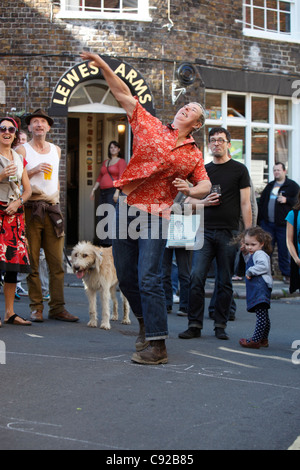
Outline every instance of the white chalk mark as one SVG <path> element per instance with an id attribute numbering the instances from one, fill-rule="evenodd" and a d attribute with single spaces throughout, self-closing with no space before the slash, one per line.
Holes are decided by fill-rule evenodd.
<path id="1" fill-rule="evenodd" d="M 262 358 L 267 359 L 272 359 L 291 363 L 291 359 L 283 358 L 279 356 L 264 355 L 264 354 L 255 353 L 248 351 L 236 350 L 224 347 L 221 347 L 217 349 L 219 349 L 225 351 L 234 353 L 242 355 L 246 355 L 249 356 Z"/>
<path id="2" fill-rule="evenodd" d="M 33 334 L 25 334 L 28 336 L 34 338 L 44 338 L 44 336 L 37 335 Z"/>
<path id="3" fill-rule="evenodd" d="M 118 359 L 125 356 L 126 355 L 122 355 L 107 357 L 89 357 L 83 358 L 85 357 L 78 358 L 80 357 L 62 356 L 49 355 L 41 354 L 29 353 L 11 352 L 7 352 L 7 354 L 24 356 L 39 357 L 47 359 L 54 359 L 82 361 L 82 362 L 89 361 L 101 361 L 109 359 Z"/>
<path id="4" fill-rule="evenodd" d="M 108 444 L 100 443 L 74 438 L 67 436 L 58 435 L 53 433 L 43 432 L 36 430 L 36 428 L 45 427 L 58 428 L 62 429 L 61 425 L 26 420 L 15 418 L 9 417 L 4 419 L 8 421 L 5 425 L 0 425 L 0 428 L 8 430 L 31 434 L 42 437 L 67 441 L 96 447 L 114 449 L 119 450 L 122 448 Z"/>
<path id="5" fill-rule="evenodd" d="M 192 351 L 188 351 L 192 354 L 197 355 L 208 358 L 236 365 L 247 368 L 256 369 L 258 367 L 236 362 L 222 358 L 204 354 L 194 350 L 190 350 Z"/>

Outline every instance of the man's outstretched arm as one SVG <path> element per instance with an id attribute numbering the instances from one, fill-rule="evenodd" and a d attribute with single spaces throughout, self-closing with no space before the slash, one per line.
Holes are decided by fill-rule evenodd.
<path id="1" fill-rule="evenodd" d="M 132 95 L 130 90 L 128 86 L 124 83 L 122 79 L 116 75 L 107 63 L 97 54 L 89 52 L 83 51 L 80 55 L 83 60 L 89 60 L 91 65 L 93 65 L 101 69 L 103 75 L 112 93 L 116 99 L 120 104 L 130 118 L 136 105 L 136 101 Z"/>

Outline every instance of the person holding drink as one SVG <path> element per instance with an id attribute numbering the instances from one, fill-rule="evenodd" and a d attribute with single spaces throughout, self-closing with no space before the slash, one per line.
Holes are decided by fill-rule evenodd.
<path id="1" fill-rule="evenodd" d="M 290 284 L 290 256 L 286 242 L 286 216 L 292 209 L 296 202 L 299 189 L 298 183 L 287 177 L 287 171 L 284 163 L 280 162 L 276 162 L 273 168 L 274 180 L 268 183 L 262 192 L 258 204 L 258 224 L 266 231 L 271 234 L 273 247 L 277 244 L 278 254 L 278 260 L 279 268 L 282 274 L 284 283 Z"/>
<path id="2" fill-rule="evenodd" d="M 54 122 L 42 109 L 38 109 L 24 119 L 32 136 L 32 140 L 17 148 L 18 152 L 28 161 L 27 169 L 32 191 L 30 199 L 25 206 L 26 222 L 26 231 L 30 248 L 30 259 L 32 272 L 27 279 L 32 321 L 43 322 L 43 296 L 39 272 L 39 266 L 40 248 L 44 248 L 45 254 L 49 269 L 49 285 L 50 291 L 49 318 L 64 321 L 78 321 L 78 317 L 74 317 L 65 309 L 64 292 L 64 279 L 63 258 L 64 236 L 63 217 L 60 209 L 59 198 L 59 166 L 61 154 L 61 148 L 45 140 Z"/>
<path id="3" fill-rule="evenodd" d="M 17 279 L 17 274 L 20 272 L 26 273 L 30 272 L 29 259 L 27 248 L 27 241 L 25 237 L 24 209 L 23 205 L 31 195 L 31 190 L 26 168 L 26 163 L 22 157 L 12 148 L 17 141 L 20 127 L 19 118 L 5 117 L 0 119 L 0 260 L 0 271 L 5 272 L 4 281 L 5 313 L 4 323 L 9 324 L 26 326 L 31 325 L 31 322 L 26 320 L 14 313 L 14 302 Z M 2 326 L 0 318 L 0 327 Z M 23 188 L 21 191 L 21 184 Z"/>
<path id="4" fill-rule="evenodd" d="M 250 197 L 250 178 L 247 168 L 241 163 L 231 159 L 229 152 L 231 145 L 231 136 L 227 129 L 221 127 L 211 128 L 209 135 L 209 147 L 214 160 L 205 166 L 206 170 L 212 184 L 211 193 L 204 199 L 187 198 L 186 202 L 194 205 L 204 204 L 204 244 L 201 250 L 194 250 L 189 297 L 188 320 L 188 329 L 179 334 L 179 338 L 184 339 L 200 338 L 203 326 L 205 293 L 205 282 L 212 262 L 215 257 L 217 270 L 216 281 L 216 291 L 214 317 L 214 328 L 216 339 L 227 340 L 228 336 L 225 330 L 229 316 L 233 293 L 232 286 L 232 279 L 236 250 L 236 246 L 231 243 L 238 231 L 241 213 L 246 229 L 251 226 L 252 220 Z"/>

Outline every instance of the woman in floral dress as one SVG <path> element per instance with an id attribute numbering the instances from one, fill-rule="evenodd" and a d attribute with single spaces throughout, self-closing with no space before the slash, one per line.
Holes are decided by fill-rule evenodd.
<path id="1" fill-rule="evenodd" d="M 13 147 L 17 141 L 20 128 L 20 123 L 18 118 L 6 117 L 0 118 L 0 270 L 5 273 L 4 280 L 5 313 L 4 322 L 8 324 L 30 326 L 31 322 L 24 319 L 14 312 L 14 302 L 17 279 L 18 272 L 26 273 L 30 272 L 29 259 L 25 234 L 24 210 L 23 205 L 31 195 L 31 189 L 27 172 L 25 167 L 26 163 L 20 155 L 16 153 Z"/>

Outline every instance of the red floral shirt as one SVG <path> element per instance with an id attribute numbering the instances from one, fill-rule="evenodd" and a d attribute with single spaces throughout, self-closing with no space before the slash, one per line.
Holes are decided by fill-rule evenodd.
<path id="1" fill-rule="evenodd" d="M 169 126 L 163 125 L 160 120 L 153 116 L 143 108 L 136 97 L 137 101 L 132 117 L 129 121 L 134 135 L 133 146 L 133 155 L 127 167 L 118 181 L 114 182 L 114 186 L 121 188 L 130 183 L 134 183 L 134 188 L 127 197 L 127 203 L 154 214 L 161 213 L 171 207 L 174 199 L 178 192 L 172 183 L 175 178 L 187 179 L 194 185 L 203 180 L 209 180 L 201 153 L 192 137 L 188 137 L 180 146 L 176 147 L 178 131 Z"/>

